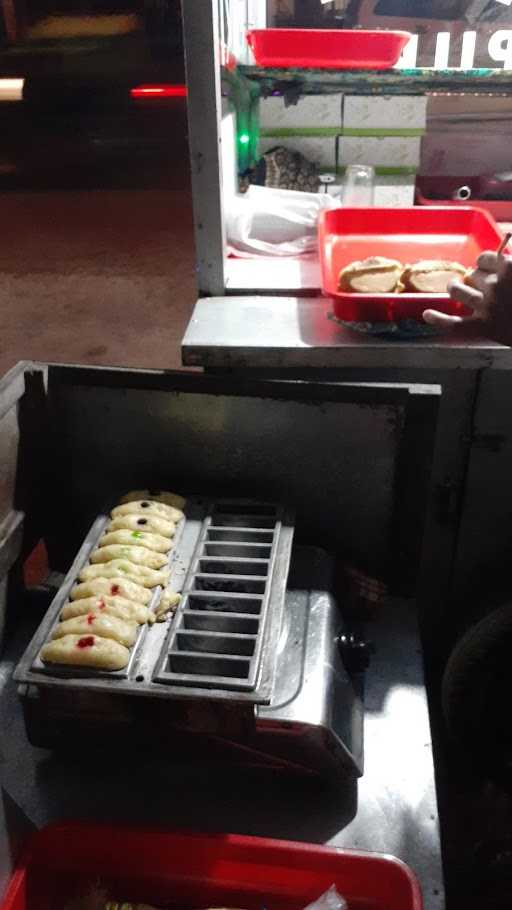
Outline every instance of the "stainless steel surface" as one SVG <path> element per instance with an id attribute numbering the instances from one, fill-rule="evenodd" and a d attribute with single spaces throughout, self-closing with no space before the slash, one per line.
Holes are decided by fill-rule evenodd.
<path id="1" fill-rule="evenodd" d="M 190 152 L 197 272 L 198 287 L 202 293 L 223 293 L 225 284 L 224 273 L 225 248 L 224 209 L 222 172 L 223 168 L 220 120 L 221 116 L 220 53 L 219 7 L 218 0 L 187 0 L 182 9 L 188 95 L 188 139 Z"/>
<path id="2" fill-rule="evenodd" d="M 332 775 L 336 768 L 349 776 L 363 772 L 363 700 L 347 673 L 340 656 L 338 640 L 344 626 L 338 606 L 331 592 L 333 564 L 325 552 L 312 548 L 299 548 L 295 555 L 282 625 L 277 641 L 276 677 L 271 705 L 257 707 L 257 733 L 259 746 L 263 749 L 267 743 L 274 753 L 278 752 L 280 736 L 282 754 L 292 758 L 296 764 Z"/>
<path id="3" fill-rule="evenodd" d="M 417 631 L 415 612 L 412 603 L 384 602 L 377 625 L 368 627 L 368 631 L 376 646 L 376 651 L 366 678 L 365 697 L 365 774 L 359 783 L 357 816 L 334 841 L 337 845 L 388 852 L 405 859 L 417 873 L 422 885 L 425 910 L 443 910 L 444 898 L 431 733 L 422 665 L 422 653 Z"/>
<path id="4" fill-rule="evenodd" d="M 348 780 L 323 789 L 276 774 L 251 771 L 221 773 L 206 762 L 197 768 L 186 762 L 171 769 L 158 740 L 141 766 L 142 752 L 135 746 L 122 752 L 102 749 L 93 759 L 85 754 L 82 760 L 28 746 L 12 671 L 32 631 L 20 625 L 0 666 L 0 726 L 3 731 L 0 773 L 2 784 L 31 822 L 39 827 L 64 817 L 158 825 L 170 828 L 227 831 L 300 840 L 366 850 L 381 850 L 407 861 L 420 877 L 426 910 L 442 910 L 444 903 L 435 784 L 427 703 L 422 670 L 422 658 L 414 607 L 411 602 L 384 603 L 378 619 L 367 630 L 377 649 L 365 680 L 365 776 L 357 782 Z"/>
<path id="5" fill-rule="evenodd" d="M 458 332 L 437 338 L 407 342 L 389 342 L 358 334 L 337 324 L 329 318 L 332 308 L 331 302 L 323 298 L 235 296 L 203 298 L 197 302 L 182 343 L 183 365 L 210 368 L 262 368 L 269 369 L 357 367 L 362 369 L 383 368 L 441 369 L 498 367 L 504 369 L 512 369 L 512 349 L 484 338 L 475 337 L 474 329 L 463 334 Z"/>
<path id="6" fill-rule="evenodd" d="M 293 519 L 275 504 L 224 500 L 210 503 L 184 585 L 183 596 L 154 674 L 154 681 L 168 685 L 170 691 L 178 695 L 184 685 L 203 690 L 203 695 L 222 697 L 227 690 L 245 694 L 255 701 L 269 701 L 273 686 L 276 652 L 274 634 L 280 629 L 293 537 Z M 232 631 L 226 619 L 243 619 L 237 631 Z M 262 534 L 267 542 L 265 548 L 245 540 L 261 541 Z M 229 541 L 216 542 L 219 533 Z M 261 554 L 255 555 L 255 547 Z"/>

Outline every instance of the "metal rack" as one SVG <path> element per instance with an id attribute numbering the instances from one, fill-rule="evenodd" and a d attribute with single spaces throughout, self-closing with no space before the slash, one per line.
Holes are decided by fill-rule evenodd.
<path id="1" fill-rule="evenodd" d="M 470 70 L 443 70 L 437 71 L 427 68 L 397 69 L 381 71 L 353 71 L 345 70 L 335 71 L 308 69 L 271 69 L 245 65 L 240 65 L 239 70 L 240 74 L 258 83 L 263 94 L 294 87 L 301 94 L 323 94 L 331 92 L 346 92 L 352 95 L 392 94 L 407 95 L 469 93 L 474 94 L 509 93 L 512 87 L 512 74 L 511 70 L 479 68 Z"/>

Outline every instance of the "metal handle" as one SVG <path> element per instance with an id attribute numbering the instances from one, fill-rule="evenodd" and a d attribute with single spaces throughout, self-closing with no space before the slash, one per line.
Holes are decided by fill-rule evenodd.
<path id="1" fill-rule="evenodd" d="M 464 185 L 455 190 L 452 198 L 457 201 L 467 201 L 472 197 L 472 192 L 470 186 Z"/>

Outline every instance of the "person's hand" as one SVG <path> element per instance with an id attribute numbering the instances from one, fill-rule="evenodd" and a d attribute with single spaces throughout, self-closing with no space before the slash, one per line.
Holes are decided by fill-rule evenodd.
<path id="1" fill-rule="evenodd" d="M 478 321 L 485 323 L 485 331 L 495 340 L 507 345 L 512 345 L 512 258 L 486 251 L 479 257 L 476 269 L 468 274 L 464 281 L 455 280 L 450 283 L 449 292 L 452 299 L 465 305 L 473 312 L 469 316 L 454 316 L 427 309 L 423 315 L 424 322 L 445 329 Z"/>

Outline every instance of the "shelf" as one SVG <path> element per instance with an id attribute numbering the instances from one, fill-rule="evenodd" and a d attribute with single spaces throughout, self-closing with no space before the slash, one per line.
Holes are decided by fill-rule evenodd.
<path id="1" fill-rule="evenodd" d="M 302 257 L 245 258 L 227 258 L 225 266 L 226 290 L 227 294 L 246 293 L 257 294 L 261 293 L 292 294 L 319 294 L 321 286 L 320 267 L 318 255 Z"/>
<path id="2" fill-rule="evenodd" d="M 351 368 L 384 369 L 388 368 L 427 369 L 479 369 L 494 366 L 508 370 L 512 369 L 512 349 L 479 336 L 477 324 L 443 337 L 409 341 L 391 341 L 358 334 L 330 319 L 332 302 L 320 297 L 307 298 L 268 296 L 234 296 L 219 298 L 202 298 L 197 303 L 182 343 L 183 365 L 213 369 L 328 369 Z"/>
<path id="3" fill-rule="evenodd" d="M 239 258 L 227 258 L 225 264 L 225 282 L 227 294 L 268 293 L 315 296 L 321 292 L 320 264 L 317 254 L 302 256 L 270 257 L 256 256 L 245 259 L 241 253 Z M 384 176 L 377 174 L 375 182 L 375 205 L 379 207 L 393 208 L 412 205 L 414 191 L 414 176 Z"/>
<path id="4" fill-rule="evenodd" d="M 396 69 L 377 71 L 362 71 L 306 69 L 272 69 L 253 66 L 240 66 L 239 70 L 246 78 L 259 82 L 261 94 L 266 95 L 279 91 L 283 93 L 294 92 L 301 94 L 322 94 L 342 92 L 353 95 L 390 94 L 408 95 L 441 94 L 508 94 L 512 92 L 512 70 L 495 69 L 449 70 L 433 70 L 428 68 Z"/>

